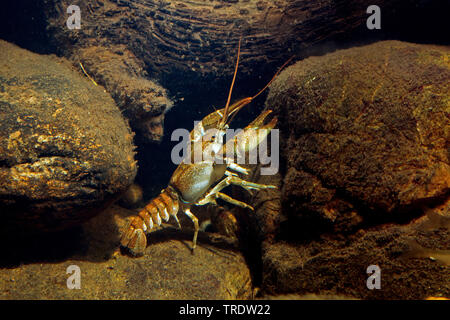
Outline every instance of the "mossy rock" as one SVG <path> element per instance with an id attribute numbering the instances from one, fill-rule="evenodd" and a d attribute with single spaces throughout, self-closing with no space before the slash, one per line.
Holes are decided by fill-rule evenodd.
<path id="1" fill-rule="evenodd" d="M 3 227 L 10 229 L 15 225 L 31 230 L 54 230 L 79 223 L 94 215 L 124 191 L 133 181 L 137 170 L 134 157 L 132 132 L 111 97 L 101 86 L 97 86 L 87 78 L 74 70 L 69 63 L 54 56 L 47 56 L 34 54 L 4 41 L 0 41 L 0 212 Z"/>
<path id="2" fill-rule="evenodd" d="M 371 45 L 343 50 L 322 56 L 305 59 L 286 69 L 272 85 L 267 101 L 267 108 L 273 109 L 280 119 L 281 137 L 281 154 L 284 171 L 282 197 L 283 209 L 292 216 L 316 217 L 332 224 L 339 230 L 350 229 L 363 221 L 399 220 L 412 218 L 423 205 L 440 204 L 448 198 L 450 191 L 449 141 L 450 137 L 450 49 L 446 47 L 413 44 L 396 41 L 383 41 Z"/>

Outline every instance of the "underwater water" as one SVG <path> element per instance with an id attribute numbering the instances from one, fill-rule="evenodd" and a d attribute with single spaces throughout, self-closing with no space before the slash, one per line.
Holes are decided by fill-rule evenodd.
<path id="1" fill-rule="evenodd" d="M 440 1 L 378 1 L 372 5 L 362 1 L 163 1 L 141 0 L 37 1 L 21 0 L 2 6 L 0 17 L 0 210 L 2 216 L 0 238 L 5 245 L 0 257 L 0 300 L 99 299 L 191 300 L 442 299 L 450 297 L 449 235 L 450 217 L 450 103 L 450 56 L 448 4 Z"/>

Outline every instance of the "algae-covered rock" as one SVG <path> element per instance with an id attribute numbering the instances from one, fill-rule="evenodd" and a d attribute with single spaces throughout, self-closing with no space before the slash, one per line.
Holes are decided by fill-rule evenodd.
<path id="1" fill-rule="evenodd" d="M 0 40 L 0 213 L 2 220 L 2 227 L 10 228 L 11 222 L 33 230 L 43 229 L 54 230 L 83 221 L 113 200 L 131 184 L 136 173 L 131 131 L 114 102 L 101 86 L 97 86 L 87 78 L 74 71 L 69 63 L 52 56 L 45 56 L 34 54 L 6 42 Z"/>
<path id="2" fill-rule="evenodd" d="M 319 57 L 312 57 L 299 62 L 283 71 L 273 84 L 267 99 L 267 108 L 273 109 L 280 119 L 281 137 L 281 161 L 285 170 L 282 194 L 283 209 L 292 217 L 310 216 L 331 224 L 338 230 L 348 230 L 367 219 L 409 220 L 421 205 L 439 204 L 448 197 L 450 190 L 450 152 L 448 142 L 450 138 L 450 63 L 450 48 L 444 47 L 411 44 L 394 41 L 385 41 L 366 46 L 339 51 Z"/>

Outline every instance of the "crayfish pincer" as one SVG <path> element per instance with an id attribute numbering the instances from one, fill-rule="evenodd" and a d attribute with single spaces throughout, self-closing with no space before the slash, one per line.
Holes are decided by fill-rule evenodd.
<path id="1" fill-rule="evenodd" d="M 259 184 L 243 180 L 239 177 L 238 173 L 247 175 L 249 170 L 241 166 L 235 161 L 235 157 L 252 151 L 264 140 L 277 123 L 277 118 L 274 118 L 265 125 L 264 121 L 271 111 L 266 111 L 261 114 L 245 128 L 224 144 L 224 137 L 231 121 L 237 112 L 259 95 L 267 88 L 290 59 L 282 66 L 267 85 L 254 96 L 242 99 L 230 105 L 230 99 L 238 68 L 240 52 L 240 40 L 234 75 L 225 107 L 209 114 L 199 122 L 195 126 L 190 133 L 190 151 L 174 172 L 167 187 L 135 216 L 131 218 L 121 238 L 121 246 L 127 249 L 132 255 L 141 255 L 145 249 L 147 244 L 146 233 L 150 232 L 155 224 L 161 225 L 162 220 L 167 221 L 172 216 L 180 228 L 177 213 L 182 210 L 192 221 L 194 225 L 194 232 L 192 250 L 195 249 L 199 227 L 198 220 L 191 211 L 191 206 L 202 206 L 208 204 L 216 204 L 216 199 L 218 198 L 235 205 L 253 210 L 251 206 L 235 199 L 221 192 L 221 190 L 230 185 L 237 185 L 249 191 L 276 187 L 272 185 Z M 198 149 L 202 156 L 199 160 L 195 155 Z"/>

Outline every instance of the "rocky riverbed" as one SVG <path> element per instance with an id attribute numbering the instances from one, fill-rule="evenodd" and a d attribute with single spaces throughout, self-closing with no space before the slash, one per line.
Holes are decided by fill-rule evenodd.
<path id="1" fill-rule="evenodd" d="M 260 298 L 301 299 L 318 298 L 385 299 L 424 299 L 428 297 L 450 297 L 450 145 L 450 50 L 448 46 L 397 41 L 375 41 L 367 45 L 346 45 L 344 50 L 323 40 L 352 38 L 354 31 L 364 28 L 366 13 L 361 1 L 342 2 L 266 1 L 137 1 L 93 0 L 80 3 L 83 27 L 77 31 L 65 28 L 67 1 L 41 0 L 33 3 L 23 0 L 17 3 L 35 8 L 35 18 L 44 28 L 49 54 L 37 54 L 0 39 L 0 239 L 5 245 L 0 257 L 0 299 L 247 299 Z M 292 63 L 278 75 L 266 94 L 261 96 L 237 116 L 232 128 L 251 121 L 265 108 L 278 118 L 280 166 L 276 175 L 261 175 L 261 165 L 254 165 L 246 179 L 278 187 L 251 193 L 230 186 L 226 193 L 253 206 L 254 211 L 229 206 L 219 201 L 219 207 L 195 208 L 201 227 L 196 252 L 191 253 L 192 222 L 180 213 L 181 231 L 172 221 L 148 234 L 148 245 L 142 256 L 132 257 L 119 248 L 119 240 L 130 216 L 134 215 L 167 184 L 174 165 L 170 161 L 170 131 L 165 130 L 164 121 L 170 118 L 169 128 L 192 127 L 192 122 L 225 103 L 238 43 L 242 37 L 241 63 L 233 99 L 254 95 L 286 59 L 294 54 Z M 389 28 L 395 13 L 389 8 L 406 8 L 400 1 L 378 1 L 384 12 L 383 28 Z M 378 270 L 379 288 L 368 288 L 369 270 Z M 325 50 L 313 50 L 319 42 Z"/>

